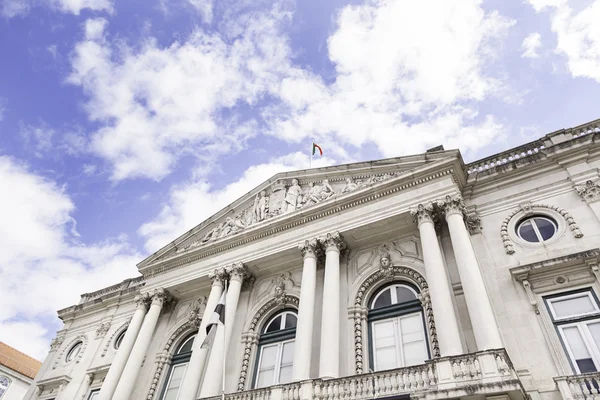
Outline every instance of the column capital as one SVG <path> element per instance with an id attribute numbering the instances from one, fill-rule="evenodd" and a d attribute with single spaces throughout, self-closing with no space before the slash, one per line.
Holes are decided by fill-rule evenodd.
<path id="1" fill-rule="evenodd" d="M 227 271 L 231 280 L 237 280 L 241 282 L 242 282 L 247 278 L 250 276 L 246 266 L 241 262 L 237 262 L 227 267 Z"/>
<path id="2" fill-rule="evenodd" d="M 413 217 L 415 221 L 419 226 L 423 223 L 429 222 L 433 224 L 435 221 L 437 216 L 436 216 L 433 204 L 431 203 L 424 204 L 419 204 L 414 208 L 410 209 L 410 213 Z"/>
<path id="3" fill-rule="evenodd" d="M 304 259 L 311 257 L 317 259 L 322 253 L 322 248 L 319 243 L 319 241 L 315 238 L 309 240 L 305 240 L 304 243 L 299 244 L 298 248 L 302 255 Z"/>
<path id="4" fill-rule="evenodd" d="M 579 196 L 581 196 L 587 203 L 591 203 L 600 200 L 600 180 L 595 182 L 591 180 L 587 180 L 584 185 L 573 186 Z"/>
<path id="5" fill-rule="evenodd" d="M 149 304 L 151 300 L 149 293 L 144 293 L 136 296 L 135 295 L 134 301 L 136 304 L 136 309 L 141 309 L 145 311 L 147 311 Z"/>
<path id="6" fill-rule="evenodd" d="M 457 214 L 463 217 L 466 209 L 461 195 L 459 194 L 454 196 L 447 195 L 443 200 L 438 200 L 436 203 L 438 207 L 447 219 L 451 215 Z"/>
<path id="7" fill-rule="evenodd" d="M 224 282 L 227 278 L 228 276 L 228 272 L 226 268 L 224 267 L 219 267 L 211 271 L 208 275 L 212 282 L 212 286 L 219 286 L 223 287 L 224 286 Z"/>
<path id="8" fill-rule="evenodd" d="M 318 238 L 319 243 L 324 247 L 326 252 L 331 251 L 335 251 L 339 252 L 347 247 L 342 235 L 337 231 L 331 233 L 327 233 L 325 237 Z"/>
<path id="9" fill-rule="evenodd" d="M 170 303 L 173 299 L 173 298 L 168 291 L 167 291 L 163 288 L 158 288 L 153 290 L 150 296 L 151 296 L 151 304 L 160 306 L 162 308 L 165 303 Z"/>

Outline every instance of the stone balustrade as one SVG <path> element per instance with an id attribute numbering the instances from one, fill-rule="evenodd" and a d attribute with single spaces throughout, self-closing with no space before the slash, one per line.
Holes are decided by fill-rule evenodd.
<path id="1" fill-rule="evenodd" d="M 450 397 L 454 398 L 477 394 L 489 395 L 510 393 L 512 399 L 525 399 L 525 393 L 508 356 L 504 349 L 499 349 L 433 359 L 421 365 L 332 379 L 316 379 L 228 394 L 224 395 L 226 400 L 363 400 L 377 398 L 385 398 L 397 395 L 409 394 L 421 398 L 431 399 Z M 208 400 L 219 400 L 221 396 L 214 396 Z"/>
<path id="2" fill-rule="evenodd" d="M 600 400 L 600 372 L 593 372 L 595 373 L 590 373 L 558 377 L 554 379 L 559 389 L 564 400 L 582 399 L 589 400 Z"/>

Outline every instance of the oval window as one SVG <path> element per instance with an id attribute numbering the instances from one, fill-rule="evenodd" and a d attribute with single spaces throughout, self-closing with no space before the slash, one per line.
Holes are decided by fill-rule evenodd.
<path id="1" fill-rule="evenodd" d="M 557 231 L 557 225 L 555 221 L 545 216 L 534 216 L 520 221 L 516 228 L 516 232 L 519 237 L 527 242 L 536 243 L 547 241 L 555 235 Z"/>

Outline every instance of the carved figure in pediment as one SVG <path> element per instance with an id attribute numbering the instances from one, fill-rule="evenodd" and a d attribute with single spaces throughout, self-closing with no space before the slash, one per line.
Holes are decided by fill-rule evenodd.
<path id="1" fill-rule="evenodd" d="M 208 232 L 200 241 L 200 243 L 204 244 L 212 240 L 214 240 L 218 237 L 219 229 L 219 225 Z M 192 246 L 193 248 L 193 243 Z"/>
<path id="2" fill-rule="evenodd" d="M 268 208 L 269 198 L 266 194 L 264 190 L 257 194 L 254 202 L 253 211 L 253 222 L 260 222 L 264 220 L 267 216 L 268 212 Z"/>
<path id="3" fill-rule="evenodd" d="M 320 197 L 321 187 L 317 185 L 314 184 L 314 182 L 310 182 L 308 185 L 307 189 L 303 196 L 302 204 L 305 206 L 309 206 L 321 202 Z"/>
<path id="4" fill-rule="evenodd" d="M 353 182 L 352 178 L 346 178 L 345 182 L 346 182 L 344 187 L 342 188 L 341 192 L 342 194 L 347 193 L 349 193 L 357 189 L 358 188 L 358 184 Z"/>
<path id="5" fill-rule="evenodd" d="M 292 185 L 287 188 L 286 194 L 284 200 L 284 204 L 282 207 L 282 213 L 289 213 L 294 211 L 298 209 L 299 203 L 300 198 L 302 194 L 302 190 L 297 179 L 292 179 Z"/>
<path id="6" fill-rule="evenodd" d="M 328 179 L 324 179 L 320 188 L 320 191 L 319 196 L 322 202 L 323 201 L 327 200 L 336 194 L 335 193 L 335 192 L 330 185 Z"/>

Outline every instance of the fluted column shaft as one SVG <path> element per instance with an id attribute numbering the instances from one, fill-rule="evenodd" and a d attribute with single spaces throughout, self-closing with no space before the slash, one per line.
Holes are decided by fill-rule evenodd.
<path id="1" fill-rule="evenodd" d="M 464 205 L 460 196 L 453 197 L 446 196 L 446 200 L 438 203 L 439 207 L 444 211 L 449 230 L 463 290 L 468 310 L 473 328 L 478 350 L 485 350 L 503 347 L 499 330 L 494 316 L 492 307 L 470 238 L 469 234 L 463 219 Z"/>
<path id="2" fill-rule="evenodd" d="M 437 329 L 439 347 L 441 356 L 447 356 L 463 354 L 463 350 L 455 310 L 453 306 L 452 295 L 450 289 L 450 285 L 436 233 L 433 218 L 433 206 L 419 204 L 417 208 L 411 211 L 412 215 L 417 217 L 429 292 Z"/>
<path id="3" fill-rule="evenodd" d="M 135 300 L 137 304 L 136 310 L 128 326 L 124 337 L 111 364 L 110 368 L 103 383 L 97 400 L 111 400 L 135 343 L 139 332 L 145 317 L 150 299 L 147 293 L 143 296 L 137 296 Z"/>
<path id="4" fill-rule="evenodd" d="M 138 375 L 156 326 L 159 317 L 164 303 L 169 297 L 168 293 L 163 289 L 157 289 L 152 296 L 152 302 L 144 320 L 128 360 L 113 396 L 112 400 L 130 400 L 133 389 L 136 384 Z"/>
<path id="5" fill-rule="evenodd" d="M 340 251 L 345 248 L 342 236 L 338 232 L 330 234 L 319 240 L 325 249 L 326 254 L 325 269 L 321 330 L 320 364 L 319 373 L 320 378 L 339 378 L 340 328 L 339 324 L 340 318 Z"/>
<path id="6" fill-rule="evenodd" d="M 293 364 L 293 372 L 292 376 L 294 381 L 306 380 L 310 378 L 310 366 L 312 354 L 312 344 L 316 288 L 317 254 L 319 247 L 318 240 L 314 239 L 311 241 L 307 241 L 299 246 L 301 252 L 303 256 L 304 261 L 301 284 L 301 288 L 298 311 L 298 318 L 296 330 L 295 346 Z"/>
<path id="7" fill-rule="evenodd" d="M 202 349 L 201 346 L 206 337 L 206 327 L 210 321 L 211 317 L 218 302 L 223 292 L 224 282 L 226 278 L 226 273 L 224 268 L 219 268 L 211 273 L 212 285 L 211 289 L 197 334 L 193 343 L 192 354 L 183 379 L 181 390 L 177 400 L 196 400 L 208 354 L 208 349 Z"/>
<path id="8" fill-rule="evenodd" d="M 218 395 L 221 391 L 223 379 L 223 366 L 224 358 L 227 354 L 228 346 L 230 342 L 235 321 L 237 308 L 242 285 L 244 279 L 247 275 L 247 271 L 245 267 L 242 263 L 236 263 L 227 269 L 230 276 L 229 283 L 225 299 L 225 330 L 224 335 L 221 329 L 218 330 L 211 350 L 205 376 L 202 385 L 201 393 L 200 397 L 208 397 Z"/>

